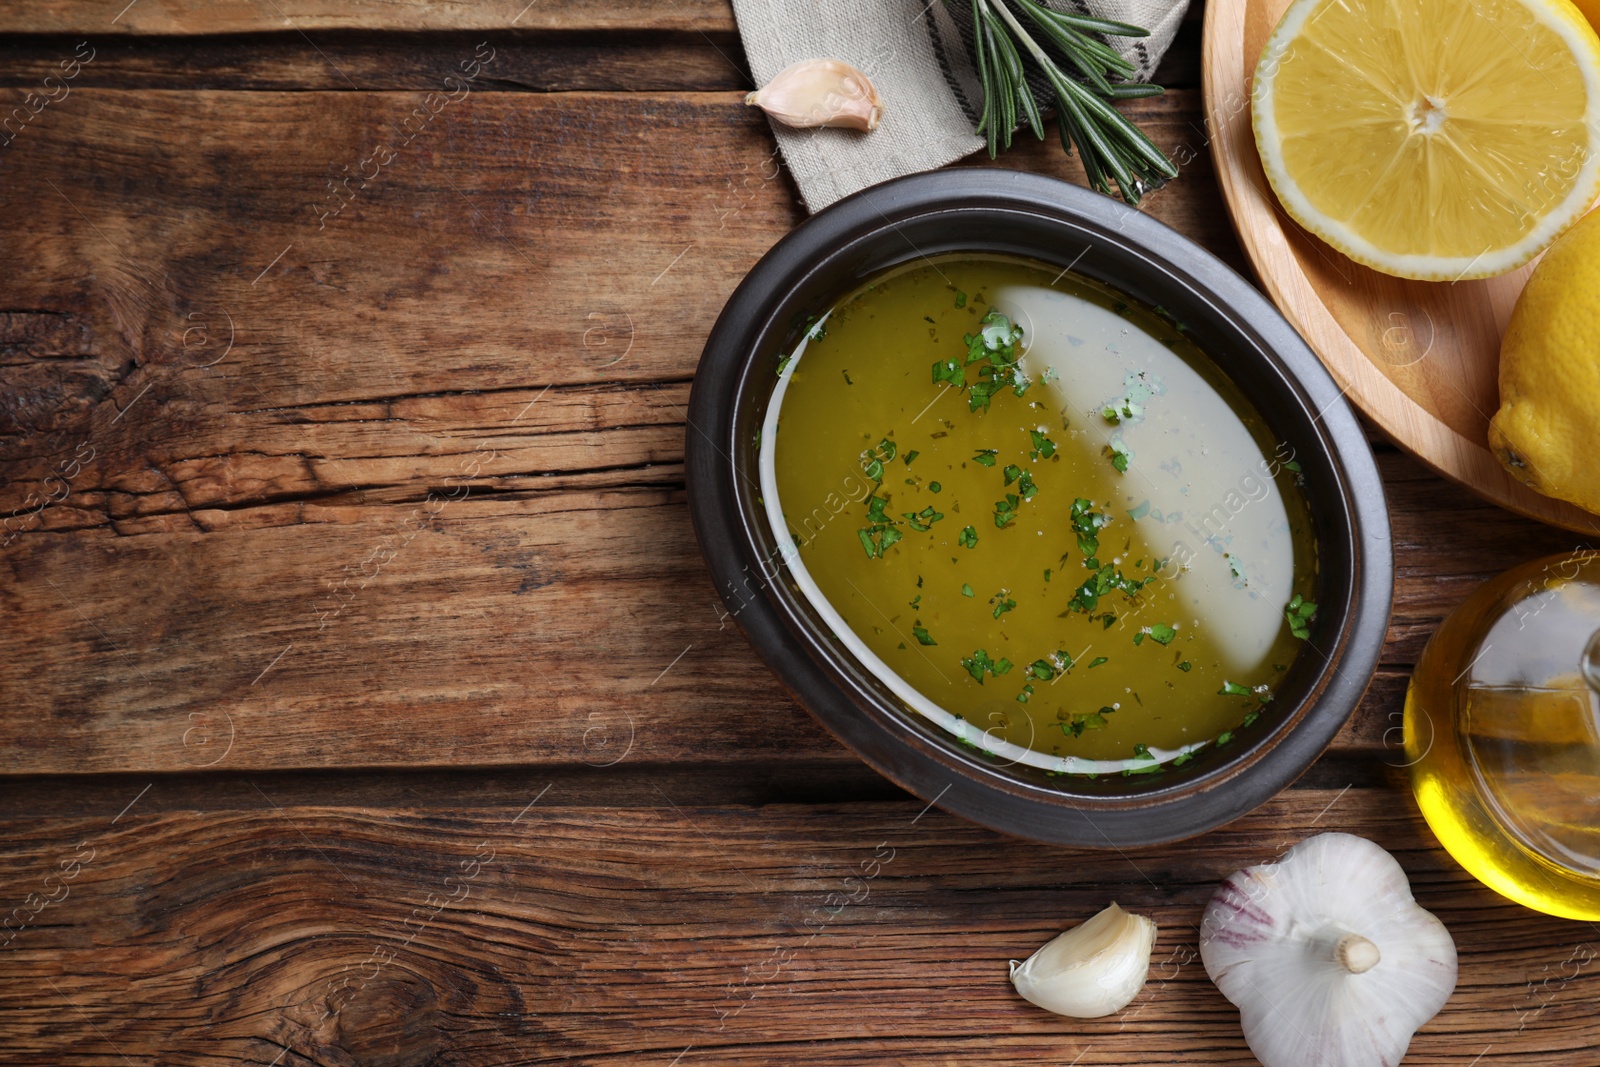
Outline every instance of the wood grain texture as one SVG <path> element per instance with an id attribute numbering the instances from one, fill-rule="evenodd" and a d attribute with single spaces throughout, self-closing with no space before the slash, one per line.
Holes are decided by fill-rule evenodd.
<path id="1" fill-rule="evenodd" d="M 1007 1064 L 1026 1059 L 1085 1067 L 1173 1062 L 1250 1066 L 1234 1009 L 1215 991 L 1196 957 L 1199 915 L 1219 879 L 1330 824 L 1364 833 L 1393 851 L 1409 872 L 1417 898 L 1450 927 L 1461 950 L 1461 980 L 1449 1006 L 1414 1039 L 1407 1067 L 1592 1066 L 1597 975 L 1592 929 L 1526 913 L 1494 897 L 1449 862 L 1387 790 L 1294 790 L 1197 846 L 1088 855 L 1004 838 L 911 801 L 749 808 L 678 803 L 668 783 L 648 805 L 572 806 L 534 780 L 512 804 L 477 806 L 469 795 L 373 810 L 297 806 L 254 784 L 237 804 L 170 810 L 159 786 L 74 815 L 3 825 L 10 846 L 0 858 L 0 899 L 18 904 L 0 959 L 0 1020 L 10 1064 L 62 1067 L 95 1064 L 531 1064 L 551 1062 L 761 1065 L 805 1059 L 833 1064 Z M 1006 982 L 1006 965 L 1112 899 L 1155 920 L 1160 929 L 1147 988 L 1121 1016 L 1095 1021 L 1064 1020 L 1023 1003 Z"/>
<path id="2" fill-rule="evenodd" d="M 460 75 L 456 64 L 486 38 L 484 31 L 431 32 L 321 31 L 314 39 L 291 30 L 212 37 L 126 36 L 93 39 L 94 57 L 72 80 L 71 91 L 90 88 L 226 89 L 296 91 L 434 91 L 446 77 Z M 499 55 L 480 83 L 500 91 L 711 91 L 749 88 L 747 68 L 737 35 L 732 32 L 609 30 L 494 34 L 491 43 Z M 75 53 L 81 37 L 0 35 L 0 84 L 16 91 L 2 114 L 51 75 L 60 76 L 59 62 Z M 1189 49 L 1197 64 L 1198 32 Z"/>
<path id="3" fill-rule="evenodd" d="M 1401 280 L 1357 264 L 1304 230 L 1284 213 L 1268 186 L 1255 145 L 1250 116 L 1251 79 L 1259 54 L 1290 0 L 1215 0 L 1207 4 L 1203 51 L 1205 122 L 1222 189 L 1243 245 L 1266 291 L 1327 365 L 1352 402 L 1388 434 L 1439 473 L 1512 510 L 1592 536 L 1600 532 L 1600 517 L 1530 490 L 1508 474 L 1487 447 L 1488 422 L 1499 405 L 1497 378 L 1500 340 L 1531 266 L 1494 278 L 1444 283 Z"/>
<path id="4" fill-rule="evenodd" d="M 265 3 L 239 0 L 44 0 L 33 4 L 0 5 L 0 33 L 126 35 L 218 35 L 287 30 L 297 31 L 360 30 L 396 31 L 644 29 L 726 31 L 735 28 L 729 0 L 454 0 L 271 0 Z"/>

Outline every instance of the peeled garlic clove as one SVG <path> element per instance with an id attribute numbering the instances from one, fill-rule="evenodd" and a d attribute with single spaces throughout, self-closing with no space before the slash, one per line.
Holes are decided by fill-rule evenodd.
<path id="1" fill-rule="evenodd" d="M 1264 1067 L 1390 1067 L 1400 1062 L 1415 1031 L 1438 1012 L 1455 988 L 1457 961 L 1453 939 L 1440 921 L 1415 903 L 1404 871 L 1391 855 L 1373 842 L 1352 835 L 1331 833 L 1312 837 L 1291 848 L 1278 862 L 1247 868 L 1225 880 L 1206 909 L 1201 929 L 1200 953 L 1209 977 L 1239 1009 L 1246 1042 Z"/>
<path id="2" fill-rule="evenodd" d="M 761 107 L 772 119 L 792 127 L 842 127 L 871 132 L 878 126 L 882 111 L 881 101 L 875 88 L 865 74 L 848 64 L 836 59 L 811 59 L 788 66 L 761 88 L 747 95 L 745 104 Z"/>
<path id="3" fill-rule="evenodd" d="M 1094 917 L 1048 942 L 1024 962 L 1011 961 L 1011 981 L 1023 998 L 1051 1012 L 1078 1018 L 1097 1018 L 1112 1014 L 1129 1004 L 1144 986 L 1157 929 L 1151 920 L 1125 911 L 1114 902 Z"/>

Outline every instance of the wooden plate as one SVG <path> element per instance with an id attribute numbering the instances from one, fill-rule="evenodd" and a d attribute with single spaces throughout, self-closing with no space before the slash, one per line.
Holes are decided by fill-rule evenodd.
<path id="1" fill-rule="evenodd" d="M 1291 0 L 1207 0 L 1203 36 L 1203 85 L 1208 135 L 1221 187 L 1242 244 L 1268 294 L 1324 362 L 1352 402 L 1394 440 L 1440 474 L 1513 511 L 1579 532 L 1600 533 L 1600 519 L 1568 504 L 1539 495 L 1511 478 L 1486 446 L 1488 421 L 1498 406 L 1497 368 L 1500 338 L 1531 266 L 1498 278 L 1452 283 L 1415 282 L 1387 276 L 1351 261 L 1301 228 L 1280 207 L 1262 171 L 1251 127 L 1250 78 L 1261 50 Z"/>

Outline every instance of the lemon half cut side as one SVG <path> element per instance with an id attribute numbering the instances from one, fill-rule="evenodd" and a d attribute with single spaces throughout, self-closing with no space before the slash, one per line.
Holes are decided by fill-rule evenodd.
<path id="1" fill-rule="evenodd" d="M 1581 216 L 1600 192 L 1600 38 L 1568 0 L 1295 0 L 1267 42 L 1254 73 L 1251 118 L 1264 169 L 1281 204 L 1298 223 L 1351 258 L 1390 275 L 1446 281 L 1499 275 L 1527 263 Z"/>

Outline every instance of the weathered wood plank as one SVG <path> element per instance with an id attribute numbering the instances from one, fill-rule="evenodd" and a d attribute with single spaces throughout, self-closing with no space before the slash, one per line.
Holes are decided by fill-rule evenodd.
<path id="1" fill-rule="evenodd" d="M 0 959 L 0 1020 L 9 1062 L 21 1065 L 280 1063 L 364 1064 L 609 1062 L 767 1064 L 808 1056 L 839 1064 L 1056 1062 L 1102 1065 L 1162 1062 L 1251 1065 L 1234 1011 L 1207 980 L 1196 956 L 1198 916 L 1219 879 L 1331 824 L 1368 835 L 1397 853 L 1420 900 L 1452 929 L 1462 956 L 1456 996 L 1415 1041 L 1407 1065 L 1437 1067 L 1540 1062 L 1555 1067 L 1591 1066 L 1598 984 L 1591 930 L 1514 908 L 1472 881 L 1432 844 L 1413 811 L 1384 790 L 1294 790 L 1199 846 L 1088 855 L 1006 839 L 910 801 L 836 806 L 701 807 L 675 801 L 668 786 L 647 806 L 565 807 L 559 784 L 490 808 L 454 801 L 370 810 L 296 806 L 253 786 L 237 806 L 169 810 L 158 785 L 95 811 L 3 824 L 10 847 L 0 858 L 0 898 L 16 902 Z M 1155 918 L 1161 930 L 1146 991 L 1118 1017 L 1087 1022 L 1056 1018 L 1021 1001 L 1006 982 L 1006 964 L 1112 900 Z"/>
<path id="2" fill-rule="evenodd" d="M 456 64 L 486 38 L 484 32 L 384 33 L 369 31 L 317 32 L 316 40 L 292 31 L 213 37 L 94 37 L 93 58 L 74 78 L 69 91 L 91 88 L 216 90 L 433 91 L 447 77 L 460 75 Z M 748 71 L 737 35 L 726 31 L 543 31 L 531 34 L 497 32 L 491 40 L 498 53 L 492 72 L 482 80 L 497 90 L 560 91 L 710 91 L 748 88 Z M 15 35 L 0 38 L 0 84 L 18 92 L 40 91 L 45 77 L 60 76 L 59 62 L 75 54 L 81 38 Z"/>
<path id="3" fill-rule="evenodd" d="M 0 33 L 127 35 L 216 35 L 290 30 L 302 32 L 345 30 L 415 31 L 645 29 L 723 31 L 734 29 L 731 4 L 724 0 L 420 0 L 274 0 L 266 5 L 240 0 L 46 0 L 34 4 L 0 6 Z"/>
<path id="4" fill-rule="evenodd" d="M 424 34 L 374 30 L 317 32 L 316 39 L 280 26 L 271 32 L 203 36 L 95 35 L 93 61 L 81 68 L 71 87 L 148 88 L 199 90 L 431 90 L 455 72 L 458 57 L 470 53 L 488 31 L 435 31 Z M 753 88 L 740 39 L 732 30 L 494 31 L 492 42 L 502 57 L 488 82 L 496 89 L 542 91 L 709 91 Z M 76 53 L 81 37 L 29 33 L 0 37 L 0 84 L 22 91 L 39 90 L 45 77 L 61 75 L 60 61 Z M 1154 79 L 1169 88 L 1198 88 L 1201 26 L 1200 6 L 1189 10 Z"/>

